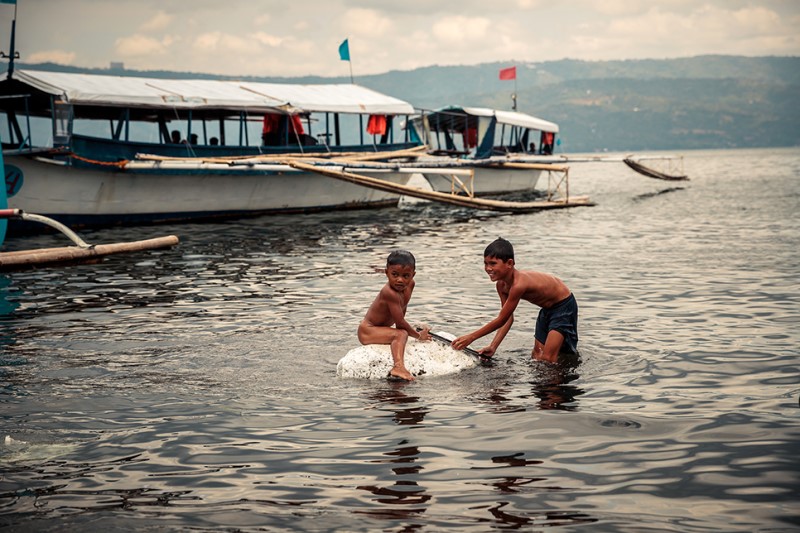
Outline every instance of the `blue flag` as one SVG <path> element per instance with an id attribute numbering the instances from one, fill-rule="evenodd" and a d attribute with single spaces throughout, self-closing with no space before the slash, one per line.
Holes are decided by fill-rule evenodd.
<path id="1" fill-rule="evenodd" d="M 350 55 L 349 48 L 348 39 L 345 39 L 340 45 L 338 50 L 340 56 L 340 60 L 350 61 Z"/>

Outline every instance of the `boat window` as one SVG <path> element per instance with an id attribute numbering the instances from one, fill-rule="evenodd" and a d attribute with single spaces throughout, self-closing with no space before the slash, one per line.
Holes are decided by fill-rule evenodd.
<path id="1" fill-rule="evenodd" d="M 53 129 L 52 120 L 48 117 L 38 117 L 36 116 L 28 117 L 17 115 L 16 125 L 10 123 L 6 113 L 0 113 L 0 129 L 3 142 L 18 147 L 48 147 L 52 146 L 52 139 Z"/>
<path id="2" fill-rule="evenodd" d="M 53 138 L 54 145 L 65 145 L 69 144 L 71 132 L 71 123 L 73 110 L 71 105 L 61 101 L 56 101 L 54 107 Z"/>

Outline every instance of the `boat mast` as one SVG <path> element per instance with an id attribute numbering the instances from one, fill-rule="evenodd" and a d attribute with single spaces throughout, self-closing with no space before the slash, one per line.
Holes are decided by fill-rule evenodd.
<path id="1" fill-rule="evenodd" d="M 14 16 L 12 20 L 12 25 L 10 41 L 10 52 L 7 56 L 4 52 L 0 51 L 0 58 L 9 59 L 9 64 L 7 74 L 7 79 L 11 79 L 14 69 L 14 59 L 19 58 L 19 52 L 15 51 L 15 33 L 17 10 L 17 5 L 16 0 L 13 0 L 14 6 Z M 12 3 L 10 0 L 0 0 L 0 3 Z"/>

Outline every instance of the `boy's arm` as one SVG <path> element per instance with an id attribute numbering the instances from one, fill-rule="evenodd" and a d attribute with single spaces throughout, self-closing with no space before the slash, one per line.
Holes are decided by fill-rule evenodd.
<path id="1" fill-rule="evenodd" d="M 514 320 L 513 314 L 509 319 L 497 332 L 491 343 L 486 347 L 478 351 L 483 355 L 491 357 L 495 354 L 501 343 L 511 328 Z"/>
<path id="2" fill-rule="evenodd" d="M 498 345 L 507 332 L 513 322 L 513 314 L 521 298 L 523 291 L 516 287 L 512 287 L 504 303 L 498 316 L 493 320 L 481 328 L 467 335 L 458 338 L 453 341 L 452 346 L 456 349 L 462 349 L 478 339 L 498 329 L 507 325 L 504 332 L 501 331 L 496 338 L 499 337 Z M 499 336 L 502 332 L 502 337 Z"/>
<path id="3" fill-rule="evenodd" d="M 391 317 L 397 329 L 401 329 L 407 331 L 410 336 L 417 339 L 424 340 L 427 335 L 427 329 L 417 332 L 405 319 L 405 311 L 403 307 L 400 295 L 392 290 L 387 297 L 387 306 Z"/>

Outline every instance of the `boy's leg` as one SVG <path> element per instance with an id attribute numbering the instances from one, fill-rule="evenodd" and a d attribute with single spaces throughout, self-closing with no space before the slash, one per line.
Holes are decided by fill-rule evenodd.
<path id="1" fill-rule="evenodd" d="M 547 335 L 545 343 L 541 343 L 537 338 L 532 355 L 534 359 L 556 363 L 564 341 L 564 336 L 558 330 L 550 330 Z"/>
<path id="2" fill-rule="evenodd" d="M 556 363 L 563 347 L 567 352 L 577 354 L 577 329 L 578 307 L 573 295 L 561 304 L 551 309 L 541 309 L 537 318 L 535 336 L 536 340 L 532 354 L 532 358 Z"/>
<path id="3" fill-rule="evenodd" d="M 411 381 L 415 379 L 413 375 L 406 369 L 404 362 L 404 353 L 408 337 L 408 333 L 404 330 L 399 330 L 393 327 L 373 326 L 368 326 L 362 323 L 359 327 L 358 332 L 359 341 L 363 344 L 389 344 L 391 348 L 393 363 L 393 367 L 390 371 L 390 375 Z"/>

